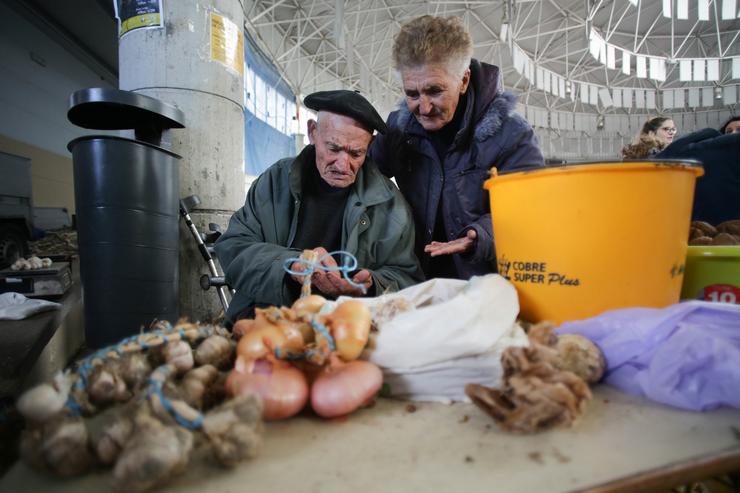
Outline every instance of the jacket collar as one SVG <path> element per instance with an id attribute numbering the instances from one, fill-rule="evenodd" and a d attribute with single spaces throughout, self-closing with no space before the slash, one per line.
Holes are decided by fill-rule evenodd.
<path id="1" fill-rule="evenodd" d="M 387 180 L 383 177 L 374 161 L 367 157 L 357 176 L 355 183 L 351 187 L 351 192 L 348 200 L 359 202 L 364 206 L 371 206 L 393 199 L 393 191 Z M 308 164 L 315 165 L 315 145 L 307 145 L 292 162 L 289 177 L 289 185 L 292 195 L 299 200 L 302 195 L 302 180 L 303 166 Z"/>

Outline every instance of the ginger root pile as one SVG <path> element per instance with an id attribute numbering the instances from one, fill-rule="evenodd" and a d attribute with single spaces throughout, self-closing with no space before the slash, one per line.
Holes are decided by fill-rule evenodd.
<path id="1" fill-rule="evenodd" d="M 517 433 L 533 433 L 559 426 L 572 426 L 585 411 L 588 403 L 592 396 L 587 382 L 595 383 L 602 377 L 606 366 L 600 350 L 590 341 L 580 336 L 571 335 L 558 337 L 553 331 L 554 327 L 551 323 L 541 323 L 531 327 L 528 333 L 530 343 L 529 347 L 510 347 L 505 350 L 501 359 L 504 372 L 502 389 L 495 389 L 475 384 L 467 384 L 464 391 L 478 407 L 490 415 L 502 429 Z"/>

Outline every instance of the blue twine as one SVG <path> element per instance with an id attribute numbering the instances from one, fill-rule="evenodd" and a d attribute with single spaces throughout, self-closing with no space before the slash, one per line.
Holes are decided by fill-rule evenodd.
<path id="1" fill-rule="evenodd" d="M 147 349 L 151 346 L 144 342 L 139 342 L 137 339 L 145 334 L 139 334 L 127 337 L 123 339 L 116 344 L 103 348 L 86 357 L 80 362 L 78 372 L 79 378 L 74 385 L 75 389 L 82 391 L 87 387 L 88 377 L 93 368 L 92 363 L 95 359 L 105 359 L 105 355 L 110 352 L 114 352 L 119 355 L 123 354 L 123 347 L 130 343 L 135 342 L 139 344 L 142 349 Z M 82 411 L 81 407 L 73 395 L 69 395 L 66 406 L 73 416 L 77 416 L 81 415 Z M 164 328 L 146 334 L 153 337 L 160 336 L 164 338 L 168 335 L 173 333 L 171 324 L 167 321 Z M 208 327 L 202 326 L 198 328 L 199 337 L 205 335 L 208 331 Z M 180 328 L 177 332 L 181 338 L 185 338 L 185 330 Z"/>
<path id="2" fill-rule="evenodd" d="M 283 354 L 280 348 L 276 348 L 274 351 L 275 356 L 277 359 L 297 361 L 298 360 L 308 359 L 315 354 L 319 354 L 321 352 L 315 349 L 310 349 L 306 351 L 297 353 L 289 352 Z M 310 324 L 313 329 L 327 340 L 330 353 L 336 349 L 336 344 L 328 329 L 325 325 L 318 321 L 317 317 L 313 316 L 310 321 Z"/>
<path id="3" fill-rule="evenodd" d="M 197 417 L 192 420 L 190 420 L 184 417 L 177 412 L 172 405 L 171 401 L 162 392 L 163 381 L 154 380 L 150 378 L 149 380 L 150 388 L 150 396 L 153 395 L 157 396 L 165 409 L 180 425 L 190 430 L 197 430 L 201 428 L 203 423 L 203 415 L 198 413 Z"/>
<path id="4" fill-rule="evenodd" d="M 310 276 L 317 269 L 329 272 L 341 272 L 344 279 L 353 287 L 361 290 L 364 295 L 368 289 L 362 284 L 356 283 L 349 278 L 348 273 L 357 269 L 358 263 L 356 257 L 349 252 L 341 250 L 326 253 L 315 262 L 298 257 L 290 258 L 285 261 L 283 267 L 284 271 L 291 275 L 298 276 Z M 325 266 L 321 264 L 322 260 L 336 255 L 345 261 L 335 267 Z M 307 269 L 303 271 L 294 271 L 289 267 L 295 262 L 305 265 Z"/>
<path id="5" fill-rule="evenodd" d="M 311 318 L 310 323 L 313 329 L 326 339 L 328 342 L 330 352 L 336 350 L 336 345 L 334 340 L 326 326 L 318 321 L 315 316 Z"/>

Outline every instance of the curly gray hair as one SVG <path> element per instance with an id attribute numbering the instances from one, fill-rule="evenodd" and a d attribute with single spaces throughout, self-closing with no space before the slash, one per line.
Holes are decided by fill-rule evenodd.
<path id="1" fill-rule="evenodd" d="M 426 15 L 414 19 L 401 26 L 400 32 L 395 36 L 392 55 L 395 68 L 399 72 L 405 68 L 410 68 L 433 63 L 445 64 L 451 73 L 462 76 L 468 68 L 473 54 L 472 38 L 459 17 L 437 17 Z"/>

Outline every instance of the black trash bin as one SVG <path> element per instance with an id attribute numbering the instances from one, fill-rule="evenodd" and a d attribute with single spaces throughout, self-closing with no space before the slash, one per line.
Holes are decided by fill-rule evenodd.
<path id="1" fill-rule="evenodd" d="M 86 342 L 89 347 L 97 348 L 111 344 L 135 333 L 156 319 L 174 322 L 178 317 L 178 284 L 179 156 L 161 146 L 162 133 L 166 128 L 184 128 L 184 113 L 156 99 L 130 92 L 103 88 L 93 88 L 75 92 L 71 97 L 68 119 L 73 123 L 84 128 L 107 130 L 135 129 L 135 139 L 112 136 L 92 135 L 73 140 L 67 145 L 73 156 L 75 194 L 81 279 L 83 288 Z"/>

